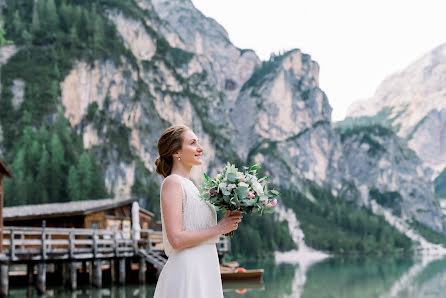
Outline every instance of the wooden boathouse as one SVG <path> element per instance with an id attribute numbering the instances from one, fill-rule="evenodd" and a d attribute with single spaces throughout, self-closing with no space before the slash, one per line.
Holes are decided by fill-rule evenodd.
<path id="1" fill-rule="evenodd" d="M 63 284 L 73 290 L 77 288 L 78 276 L 88 274 L 89 282 L 96 287 L 102 287 L 103 274 L 108 275 L 107 279 L 120 284 L 125 284 L 131 268 L 138 268 L 138 282 L 144 283 L 150 274 L 159 274 L 167 259 L 164 253 L 162 242 L 162 232 L 152 228 L 160 226 L 153 223 L 153 213 L 139 207 L 136 199 L 130 198 L 111 199 L 10 207 L 4 208 L 3 249 L 0 253 L 1 278 L 1 294 L 7 296 L 9 284 L 9 272 L 11 267 L 17 265 L 26 265 L 26 277 L 30 285 L 34 282 L 39 292 L 43 294 L 46 290 L 46 280 L 47 272 L 54 271 L 61 274 Z M 221 236 L 217 248 L 220 255 L 228 251 L 230 243 L 226 237 Z"/>

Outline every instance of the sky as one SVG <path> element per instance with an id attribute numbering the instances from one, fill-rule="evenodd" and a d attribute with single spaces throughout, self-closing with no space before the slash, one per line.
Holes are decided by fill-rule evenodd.
<path id="1" fill-rule="evenodd" d="M 253 49 L 262 60 L 267 60 L 271 53 L 278 53 L 298 47 L 303 52 L 309 54 L 320 66 L 319 80 L 321 89 L 326 93 L 333 110 L 332 119 L 336 121 L 344 119 L 349 105 L 359 99 L 366 99 L 373 96 L 378 85 L 388 76 L 405 68 L 436 47 L 446 42 L 446 1 L 441 0 L 224 0 L 192 0 L 195 6 L 205 15 L 214 19 L 226 29 L 233 44 L 240 48 Z"/>

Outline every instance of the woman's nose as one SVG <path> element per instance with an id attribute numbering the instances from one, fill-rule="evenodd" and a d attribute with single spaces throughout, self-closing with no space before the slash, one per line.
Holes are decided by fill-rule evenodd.
<path id="1" fill-rule="evenodd" d="M 204 150 L 202 146 L 200 144 L 197 149 L 199 152 L 203 152 Z"/>

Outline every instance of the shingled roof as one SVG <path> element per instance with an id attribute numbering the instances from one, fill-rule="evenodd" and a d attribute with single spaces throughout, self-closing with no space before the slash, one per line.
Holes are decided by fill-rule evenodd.
<path id="1" fill-rule="evenodd" d="M 9 177 L 12 177 L 12 173 L 11 171 L 1 159 L 0 160 L 0 173 Z"/>
<path id="2" fill-rule="evenodd" d="M 96 212 L 129 204 L 138 199 L 136 198 L 111 198 L 113 199 L 90 200 L 66 202 L 64 203 L 56 203 L 32 205 L 28 205 L 8 207 L 3 209 L 3 215 L 4 219 L 21 219 L 44 216 L 51 217 L 58 217 L 66 215 L 86 215 L 90 213 Z"/>

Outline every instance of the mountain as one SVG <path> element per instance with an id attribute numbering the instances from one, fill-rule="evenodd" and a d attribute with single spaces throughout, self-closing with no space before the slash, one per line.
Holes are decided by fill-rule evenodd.
<path id="1" fill-rule="evenodd" d="M 446 75 L 446 43 L 434 49 L 419 59 L 402 71 L 394 74 L 385 79 L 380 85 L 372 98 L 354 103 L 349 108 L 345 122 L 378 123 L 390 127 L 395 130 L 400 137 L 404 138 L 421 159 L 426 167 L 433 169 L 429 176 L 434 180 L 446 167 L 446 89 L 445 85 Z"/>
<path id="2" fill-rule="evenodd" d="M 327 97 L 319 85 L 319 66 L 310 56 L 297 49 L 273 56 L 267 61 L 261 61 L 254 51 L 236 48 L 230 41 L 227 33 L 218 23 L 199 12 L 189 0 L 143 0 L 133 1 L 101 0 L 96 2 L 77 0 L 8 1 L 4 9 L 6 37 L 15 44 L 0 48 L 2 68 L 0 107 L 1 151 L 20 179 L 5 184 L 11 199 L 10 204 L 26 204 L 35 199 L 51 201 L 98 198 L 108 195 L 131 195 L 139 197 L 144 206 L 159 215 L 159 187 L 162 179 L 155 171 L 154 162 L 157 156 L 157 141 L 162 131 L 170 125 L 181 123 L 190 126 L 200 138 L 205 154 L 203 167 L 192 170 L 192 179 L 199 185 L 203 171 L 214 176 L 228 160 L 239 166 L 260 163 L 262 173 L 271 177 L 271 184 L 282 191 L 281 204 L 296 214 L 308 243 L 315 248 L 338 253 L 383 253 L 410 249 L 410 240 L 370 208 L 375 201 L 404 220 L 421 224 L 438 234 L 445 233 L 441 210 L 433 194 L 433 181 L 419 178 L 424 175 L 420 160 L 392 130 L 383 134 L 361 130 L 336 130 L 331 121 L 331 107 Z M 238 231 L 241 238 L 232 240 L 234 254 L 259 255 L 295 248 L 288 224 L 274 216 L 248 218 Z M 98 191 L 99 176 L 107 192 Z M 82 193 L 75 191 L 86 181 L 96 181 L 81 187 Z"/>

